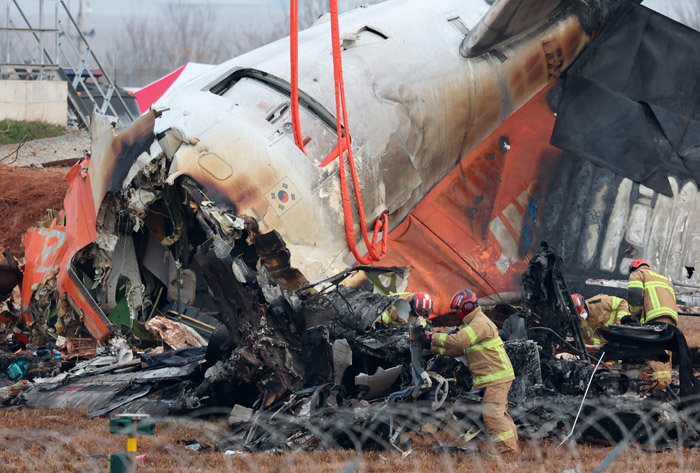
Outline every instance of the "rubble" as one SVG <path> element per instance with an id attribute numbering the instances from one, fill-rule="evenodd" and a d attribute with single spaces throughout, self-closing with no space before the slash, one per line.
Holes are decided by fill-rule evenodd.
<path id="1" fill-rule="evenodd" d="M 17 396 L 29 387 L 29 380 L 23 379 L 12 385 L 0 388 L 0 404 L 6 404 Z"/>
<path id="2" fill-rule="evenodd" d="M 9 298 L 14 288 L 20 284 L 22 280 L 23 274 L 17 261 L 12 254 L 11 250 L 5 248 L 3 255 L 6 261 L 0 264 L 0 300 L 4 301 Z"/>
<path id="3" fill-rule="evenodd" d="M 127 338 L 114 338 L 106 344 L 79 338 L 62 338 L 48 357 L 27 346 L 27 379 L 2 390 L 3 403 L 33 407 L 88 407 L 89 417 L 126 412 L 142 412 L 160 416 L 190 413 L 226 405 L 232 433 L 219 441 L 217 449 L 242 451 L 324 448 L 323 438 L 332 438 L 335 445 L 351 448 L 410 448 L 413 433 L 454 432 L 455 448 L 483 428 L 479 412 L 480 392 L 472 390 L 468 366 L 458 359 L 425 356 L 418 335 L 424 328 L 414 324 L 390 329 L 373 326 L 378 316 L 398 301 L 370 282 L 390 279 L 385 275 L 407 276 L 401 268 L 361 268 L 345 272 L 319 286 L 301 286 L 295 291 L 270 285 L 269 270 L 262 264 L 239 263 L 239 277 L 213 253 L 200 254 L 198 268 L 205 268 L 220 323 L 204 331 L 206 323 L 191 317 L 177 319 L 172 308 L 142 324 L 137 316 Z M 503 327 L 501 335 L 517 376 L 508 398 L 522 438 L 540 439 L 566 433 L 569 423 L 561 418 L 563 411 L 573 417 L 590 380 L 590 392 L 583 406 L 583 414 L 589 421 L 604 412 L 632 428 L 645 409 L 644 384 L 638 375 L 646 360 L 664 353 L 672 337 L 660 334 L 656 327 L 613 327 L 614 331 L 626 331 L 626 350 L 610 352 L 611 359 L 622 360 L 594 371 L 595 354 L 589 354 L 579 340 L 580 334 L 557 256 L 544 245 L 523 276 L 523 300 L 521 306 L 497 305 L 488 314 Z M 601 429 L 599 423 L 584 422 L 574 438 L 595 438 L 613 443 L 623 435 L 614 422 Z M 692 374 L 683 378 L 673 405 L 697 413 L 687 382 L 695 383 Z M 179 345 L 198 345 L 169 351 L 141 347 L 151 340 L 175 348 Z M 364 272 L 375 274 L 360 285 L 346 286 L 342 283 Z M 692 422 L 685 425 L 684 443 L 696 437 Z M 214 286 L 215 274 L 226 274 L 231 284 Z M 134 336 L 136 326 L 143 326 L 142 337 Z M 646 343 L 650 336 L 657 339 L 655 346 Z M 157 334 L 152 340 L 145 336 L 152 331 Z M 617 344 L 615 334 L 605 338 Z M 646 351 L 631 349 L 646 346 Z"/>

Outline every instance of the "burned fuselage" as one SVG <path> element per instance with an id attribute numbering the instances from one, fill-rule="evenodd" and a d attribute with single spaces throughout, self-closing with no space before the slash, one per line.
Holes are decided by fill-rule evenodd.
<path id="1" fill-rule="evenodd" d="M 176 300 L 192 304 L 198 280 L 189 269 L 198 245 L 210 237 L 219 259 L 229 258 L 236 239 L 255 245 L 255 236 L 277 232 L 287 249 L 284 258 L 269 257 L 265 265 L 275 283 L 285 290 L 337 273 L 356 261 L 348 249 L 338 173 L 339 161 L 319 167 L 335 148 L 333 77 L 328 73 L 326 27 L 321 23 L 300 35 L 300 85 L 301 123 L 306 155 L 297 148 L 292 137 L 287 43 L 279 41 L 226 62 L 170 93 L 155 111 L 150 111 L 126 130 L 113 130 L 105 120 L 94 120 L 92 157 L 68 177 L 74 186 L 66 199 L 66 221 L 34 233 L 42 252 L 28 254 L 29 273 L 24 285 L 23 311 L 30 322 L 29 303 L 33 289 L 55 271 L 57 291 L 63 295 L 70 286 L 69 306 L 78 309 L 93 336 L 105 338 L 110 328 L 108 313 L 116 307 L 116 287 L 121 276 L 128 280 L 129 320 L 134 319 L 146 300 L 156 299 L 132 268 L 150 252 L 128 242 L 141 232 L 160 245 L 164 266 L 156 271 L 169 288 L 159 302 Z M 589 40 L 574 9 L 566 2 L 553 2 L 545 17 L 521 24 L 522 29 L 500 39 L 497 49 L 468 59 L 460 55 L 459 44 L 488 6 L 477 0 L 429 5 L 417 1 L 395 2 L 354 10 L 342 16 L 343 42 L 351 134 L 367 220 L 371 222 L 386 210 L 393 228 L 453 166 L 503 120 L 569 65 Z M 75 270 L 74 256 L 81 249 L 83 261 L 93 261 L 88 283 Z M 132 263 L 124 275 L 115 268 L 114 255 Z M 84 248 L 91 242 L 101 253 Z M 188 235 L 194 228 L 200 237 Z"/>

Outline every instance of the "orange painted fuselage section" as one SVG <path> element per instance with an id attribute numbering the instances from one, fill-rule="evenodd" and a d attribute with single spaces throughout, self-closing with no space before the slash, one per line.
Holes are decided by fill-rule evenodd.
<path id="1" fill-rule="evenodd" d="M 537 243 L 539 223 L 548 184 L 561 151 L 549 144 L 555 116 L 546 104 L 547 87 L 509 118 L 464 158 L 410 213 L 403 223 L 390 233 L 389 253 L 380 264 L 413 267 L 408 287 L 409 291 L 427 291 L 435 297 L 435 313 L 448 313 L 451 296 L 458 290 L 467 287 L 472 289 L 481 297 L 491 294 L 519 290 L 521 275 Z"/>
<path id="2" fill-rule="evenodd" d="M 69 273 L 71 259 L 77 251 L 96 239 L 96 214 L 93 202 L 93 194 L 90 178 L 87 171 L 89 159 L 74 164 L 66 177 L 69 184 L 64 204 L 66 222 L 64 226 L 54 220 L 49 227 L 31 227 L 23 237 L 26 260 L 21 295 L 22 318 L 29 326 L 34 322 L 28 309 L 34 292 L 32 287 L 43 283 L 53 275 L 56 274 L 56 287 L 61 297 L 70 297 L 74 305 L 81 310 L 85 325 L 92 336 L 99 340 L 105 340 L 110 334 L 109 321 L 98 310 L 84 288 L 78 287 L 79 283 L 74 280 Z"/>

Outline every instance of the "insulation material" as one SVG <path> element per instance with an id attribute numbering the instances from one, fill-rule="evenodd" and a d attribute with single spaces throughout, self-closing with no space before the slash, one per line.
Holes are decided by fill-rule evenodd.
<path id="1" fill-rule="evenodd" d="M 179 322 L 171 320 L 162 316 L 157 316 L 146 322 L 146 329 L 156 335 L 172 348 L 177 349 L 189 347 L 197 347 L 206 346 L 207 342 L 192 328 Z"/>
<path id="2" fill-rule="evenodd" d="M 125 278 L 129 281 L 125 288 L 128 301 L 130 307 L 140 307 L 143 301 L 141 285 L 141 278 L 132 238 L 120 235 L 114 250 L 110 255 L 113 266 L 106 279 L 106 287 L 107 295 L 105 299 L 106 303 L 105 307 L 107 311 L 111 311 L 116 307 L 118 302 L 117 297 L 118 286 L 121 278 Z"/>

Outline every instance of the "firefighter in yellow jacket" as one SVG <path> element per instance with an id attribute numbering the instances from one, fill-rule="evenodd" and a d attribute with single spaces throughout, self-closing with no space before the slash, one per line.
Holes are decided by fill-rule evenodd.
<path id="1" fill-rule="evenodd" d="M 478 304 L 476 295 L 470 289 L 463 289 L 454 295 L 451 302 L 451 308 L 457 312 L 463 323 L 455 334 L 437 333 L 428 333 L 433 353 L 454 357 L 466 355 L 474 387 L 478 389 L 484 389 L 482 413 L 486 427 L 501 453 L 519 453 L 517 430 L 512 419 L 507 411 L 507 396 L 515 376 L 512 365 L 495 325 L 482 311 Z"/>
<path id="2" fill-rule="evenodd" d="M 597 330 L 600 328 L 620 323 L 623 317 L 630 315 L 628 304 L 626 300 L 617 297 L 604 294 L 599 294 L 591 298 L 585 300 L 580 294 L 572 294 L 572 299 L 578 315 L 580 319 L 581 330 L 586 343 L 596 346 L 600 346 L 606 342 L 604 338 Z"/>
<path id="3" fill-rule="evenodd" d="M 649 265 L 645 260 L 637 259 L 632 262 L 629 267 L 628 298 L 631 314 L 638 317 L 642 324 L 651 324 L 666 323 L 676 326 L 678 321 L 677 304 L 673 285 L 669 279 L 651 270 Z M 649 361 L 653 373 L 652 378 L 656 383 L 657 389 L 664 389 L 672 382 L 671 371 L 672 366 L 670 358 L 668 362 Z"/>
<path id="4" fill-rule="evenodd" d="M 406 314 L 401 314 L 400 306 L 395 304 L 380 315 L 378 321 L 387 327 L 398 327 L 407 324 L 412 318 L 421 317 L 428 318 L 433 312 L 433 298 L 426 292 L 418 292 L 416 293 L 408 292 L 391 293 L 390 296 L 398 296 L 398 299 L 408 303 L 408 309 Z"/>

